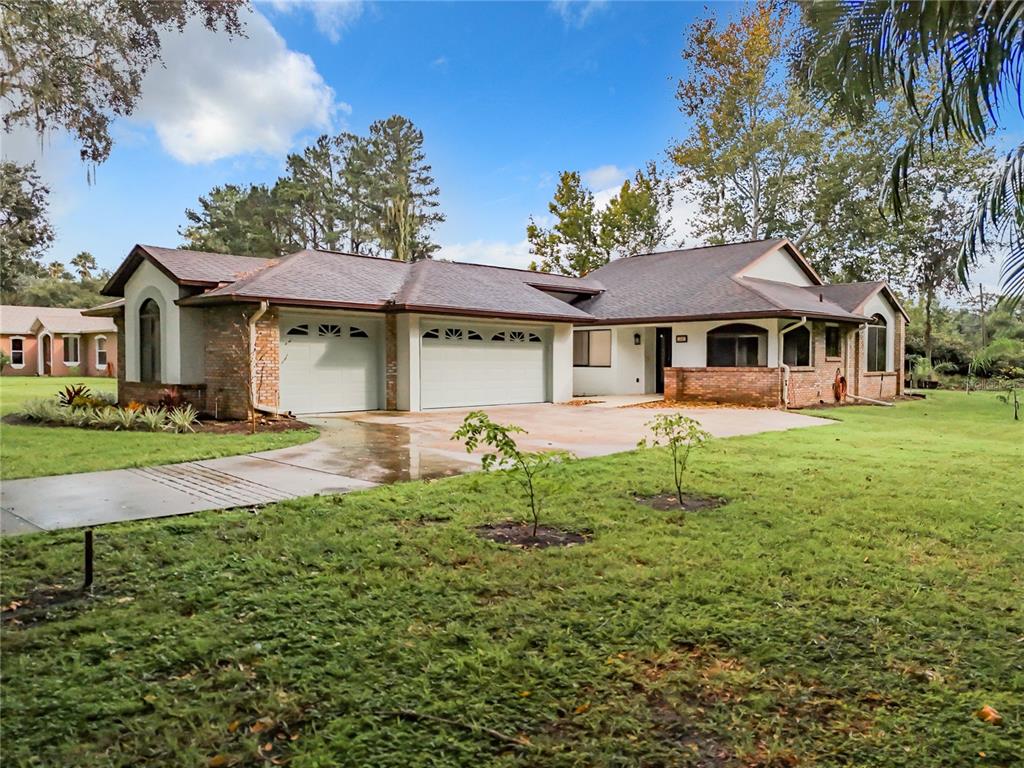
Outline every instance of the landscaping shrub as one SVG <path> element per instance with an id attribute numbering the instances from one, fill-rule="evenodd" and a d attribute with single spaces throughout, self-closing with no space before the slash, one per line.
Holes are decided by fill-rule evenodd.
<path id="1" fill-rule="evenodd" d="M 670 449 L 673 465 L 673 478 L 680 507 L 684 504 L 683 493 L 683 479 L 690 453 L 693 448 L 702 446 L 712 435 L 703 429 L 699 421 L 681 414 L 661 414 L 646 424 L 653 434 L 651 439 L 644 438 L 638 442 L 638 448 L 645 448 L 651 446 L 666 446 Z"/>
<path id="2" fill-rule="evenodd" d="M 140 411 L 128 409 L 118 409 L 116 413 L 117 415 L 116 422 L 114 428 L 116 430 L 131 430 L 136 424 L 139 417 Z"/>
<path id="3" fill-rule="evenodd" d="M 166 428 L 177 433 L 191 432 L 195 432 L 195 425 L 198 424 L 198 413 L 194 406 L 188 404 L 186 405 L 177 407 L 170 410 L 167 415 L 168 424 Z"/>
<path id="4" fill-rule="evenodd" d="M 75 384 L 73 385 L 67 385 L 58 395 L 59 404 L 66 407 L 72 406 L 77 398 L 87 398 L 91 396 L 91 391 L 87 385 L 83 384 Z"/>
<path id="5" fill-rule="evenodd" d="M 117 429 L 119 422 L 119 409 L 109 406 L 94 409 L 92 417 L 89 425 L 101 429 Z"/>
<path id="6" fill-rule="evenodd" d="M 63 418 L 62 409 L 57 401 L 52 398 L 35 398 L 24 401 L 20 415 L 32 421 L 43 422 L 50 422 L 63 423 Z"/>
<path id="7" fill-rule="evenodd" d="M 141 426 L 149 431 L 159 431 L 164 428 L 167 423 L 167 411 L 161 406 L 156 408 L 148 408 L 142 411 L 138 411 L 138 421 Z"/>

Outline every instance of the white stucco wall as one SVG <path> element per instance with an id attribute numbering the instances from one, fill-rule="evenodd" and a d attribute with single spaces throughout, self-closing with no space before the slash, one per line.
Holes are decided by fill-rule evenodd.
<path id="1" fill-rule="evenodd" d="M 887 323 L 886 342 L 886 370 L 890 371 L 894 370 L 894 362 L 896 329 L 899 316 L 899 312 L 883 294 L 879 292 L 868 300 L 860 310 L 860 314 L 870 317 L 878 314 L 885 318 Z M 867 351 L 867 329 L 861 331 L 863 336 L 861 345 L 862 351 L 862 369 L 866 371 Z"/>
<path id="2" fill-rule="evenodd" d="M 160 308 L 160 326 L 161 382 L 169 384 L 200 384 L 205 378 L 205 328 L 203 310 L 196 308 L 179 308 L 175 301 L 186 295 L 186 291 L 181 288 L 149 261 L 143 261 L 125 284 L 125 376 L 127 381 L 140 381 L 139 329 L 139 309 L 145 300 L 152 298 Z"/>
<path id="3" fill-rule="evenodd" d="M 573 393 L 573 370 L 572 361 L 573 355 L 572 332 L 572 325 L 567 323 L 560 323 L 553 327 L 551 344 L 549 394 L 551 401 L 557 403 L 571 400 Z"/>
<path id="4" fill-rule="evenodd" d="M 743 276 L 793 284 L 807 286 L 815 284 L 802 269 L 796 260 L 787 250 L 780 248 L 759 260 L 747 269 L 741 272 Z"/>
<path id="5" fill-rule="evenodd" d="M 612 326 L 612 351 L 611 366 L 607 368 L 573 367 L 573 396 L 636 394 L 654 393 L 656 387 L 656 330 L 656 326 Z M 768 367 L 779 366 L 779 321 L 775 319 L 757 320 L 688 322 L 659 327 L 672 327 L 672 367 L 704 367 L 707 363 L 707 332 L 713 328 L 738 322 L 762 327 L 768 332 L 766 362 Z M 634 333 L 641 333 L 641 345 L 634 345 Z M 575 330 L 600 330 L 600 326 L 588 327 Z M 680 336 L 687 336 L 686 342 L 675 341 Z"/>

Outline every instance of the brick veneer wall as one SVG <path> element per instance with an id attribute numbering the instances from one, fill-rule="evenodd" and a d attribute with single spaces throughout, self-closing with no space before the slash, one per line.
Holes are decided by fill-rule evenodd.
<path id="1" fill-rule="evenodd" d="M 905 356 L 905 330 L 906 322 L 902 315 L 898 315 L 896 328 L 894 330 L 894 343 L 893 370 L 882 372 L 869 372 L 865 370 L 865 346 L 866 340 L 862 331 L 851 335 L 856 336 L 852 344 L 853 365 L 850 380 L 850 393 L 873 399 L 890 400 L 903 395 L 904 390 L 903 371 Z"/>
<path id="2" fill-rule="evenodd" d="M 397 319 L 397 315 L 389 314 L 385 317 L 385 408 L 390 411 L 398 409 L 397 401 L 398 385 Z"/>
<path id="3" fill-rule="evenodd" d="M 696 368 L 665 368 L 665 391 L 664 396 L 666 401 L 688 401 L 702 403 L 731 403 L 754 406 L 775 407 L 779 405 L 781 396 L 781 376 L 778 368 L 756 367 L 718 367 Z"/>
<path id="4" fill-rule="evenodd" d="M 248 320 L 256 310 L 252 305 L 229 305 L 207 308 L 204 313 L 205 339 L 206 411 L 220 418 L 242 419 L 248 417 L 245 379 L 248 366 L 246 353 Z M 256 341 L 252 367 L 257 389 L 256 405 L 276 410 L 279 403 L 280 344 L 277 309 L 270 309 L 256 322 Z"/>

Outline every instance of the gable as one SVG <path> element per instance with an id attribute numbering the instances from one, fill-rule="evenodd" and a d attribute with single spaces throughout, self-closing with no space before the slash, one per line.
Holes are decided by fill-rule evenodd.
<path id="1" fill-rule="evenodd" d="M 815 279 L 805 262 L 798 256 L 791 252 L 787 246 L 782 246 L 767 253 L 752 262 L 738 273 L 737 277 L 747 277 L 783 283 L 787 283 L 804 287 L 808 286 L 819 285 L 821 281 Z"/>

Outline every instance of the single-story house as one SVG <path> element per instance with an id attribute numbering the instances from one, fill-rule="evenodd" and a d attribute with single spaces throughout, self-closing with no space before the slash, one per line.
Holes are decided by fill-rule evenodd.
<path id="1" fill-rule="evenodd" d="M 304 250 L 277 260 L 136 245 L 103 290 L 116 301 L 89 313 L 111 317 L 118 326 L 118 367 L 120 400 L 152 400 L 170 386 L 212 415 L 244 416 L 250 386 L 259 409 L 270 412 L 312 413 L 384 409 L 408 410 L 559 401 L 603 395 L 661 393 L 669 400 L 798 407 L 834 401 L 833 384 L 842 376 L 850 394 L 890 400 L 902 393 L 905 314 L 891 290 L 882 282 L 826 285 L 789 240 L 776 239 L 646 254 L 614 261 L 582 278 L 467 263 L 424 261 L 412 263 L 328 251 Z"/>
<path id="2" fill-rule="evenodd" d="M 115 374 L 116 327 L 113 319 L 107 317 L 85 316 L 82 309 L 3 305 L 0 308 L 0 348 L 11 361 L 3 367 L 2 375 L 91 376 L 111 376 Z"/>

